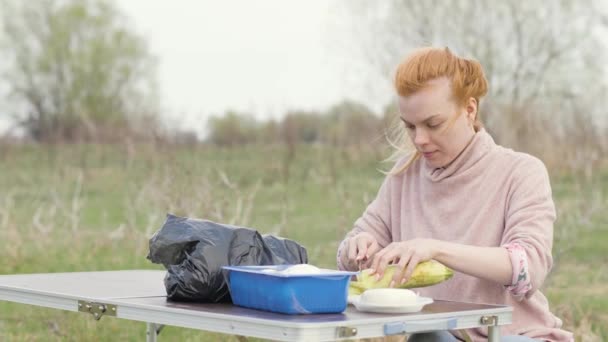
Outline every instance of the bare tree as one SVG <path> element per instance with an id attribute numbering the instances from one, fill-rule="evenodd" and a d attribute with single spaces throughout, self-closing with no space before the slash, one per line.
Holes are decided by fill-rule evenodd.
<path id="1" fill-rule="evenodd" d="M 208 141 L 219 146 L 232 146 L 256 143 L 256 131 L 258 128 L 258 123 L 252 115 L 237 112 L 230 110 L 220 116 L 213 116 L 209 118 L 208 123 L 209 134 Z"/>
<path id="2" fill-rule="evenodd" d="M 323 127 L 324 141 L 332 146 L 343 148 L 350 146 L 354 146 L 358 152 L 368 147 L 373 147 L 377 142 L 382 141 L 383 133 L 382 121 L 367 107 L 359 103 L 352 101 L 346 100 L 329 108 L 327 112 L 327 118 L 323 119 L 327 122 Z"/>
<path id="3" fill-rule="evenodd" d="M 411 0 L 391 0 L 386 2 L 353 1 L 347 3 L 345 8 L 351 19 L 353 36 L 359 41 L 363 58 L 377 67 L 380 73 L 390 80 L 395 67 L 411 48 L 423 45 L 447 46 L 461 56 L 475 58 L 484 65 L 490 84 L 490 93 L 482 108 L 483 119 L 496 136 L 508 144 L 516 144 L 523 137 L 534 138 L 534 127 L 550 124 L 556 132 L 571 120 L 568 116 L 596 112 L 598 107 L 606 108 L 605 94 L 607 90 L 605 61 L 607 56 L 606 42 L 602 34 L 608 26 L 605 6 L 599 1 L 556 0 L 552 1 L 530 0 L 481 1 L 461 0 L 450 1 L 434 0 L 421 1 Z M 601 115 L 589 115 L 584 119 L 599 120 Z"/>
<path id="4" fill-rule="evenodd" d="M 0 47 L 7 65 L 3 77 L 9 84 L 13 103 L 19 104 L 14 107 L 13 119 L 19 122 L 35 140 L 47 140 L 55 138 L 78 139 L 79 135 L 95 138 L 105 126 L 106 131 L 124 131 L 135 114 L 150 115 L 156 111 L 154 69 L 154 60 L 149 53 L 144 40 L 130 30 L 126 20 L 109 1 L 97 0 L 41 0 L 24 2 L 1 1 L 3 43 Z"/>

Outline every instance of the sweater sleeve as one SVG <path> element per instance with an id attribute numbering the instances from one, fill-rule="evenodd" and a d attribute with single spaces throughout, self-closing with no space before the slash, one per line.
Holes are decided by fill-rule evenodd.
<path id="1" fill-rule="evenodd" d="M 392 176 L 389 173 L 384 180 L 375 199 L 369 204 L 363 214 L 355 221 L 353 229 L 347 233 L 345 237 L 339 245 L 337 253 L 337 264 L 339 269 L 347 269 L 346 260 L 344 253 L 346 245 L 348 239 L 362 232 L 367 232 L 374 236 L 382 249 L 390 243 L 392 238 L 390 229 L 391 197 Z"/>
<path id="2" fill-rule="evenodd" d="M 507 249 L 512 267 L 512 278 L 511 285 L 505 286 L 505 287 L 513 296 L 517 301 L 523 300 L 528 292 L 531 288 L 530 280 L 528 274 L 528 268 L 526 252 L 518 243 L 509 243 L 502 246 Z"/>
<path id="3" fill-rule="evenodd" d="M 527 277 L 529 281 L 524 298 L 529 298 L 535 291 L 541 287 L 553 263 L 552 255 L 553 227 L 556 215 L 548 173 L 544 165 L 540 160 L 526 155 L 522 162 L 513 170 L 513 177 L 507 201 L 505 220 L 505 228 L 501 244 L 505 248 L 515 245 L 520 246 L 523 252 L 519 258 L 524 258 L 524 262 L 527 266 Z M 512 271 L 518 273 L 522 270 L 516 267 Z M 518 297 L 524 293 L 512 293 Z"/>

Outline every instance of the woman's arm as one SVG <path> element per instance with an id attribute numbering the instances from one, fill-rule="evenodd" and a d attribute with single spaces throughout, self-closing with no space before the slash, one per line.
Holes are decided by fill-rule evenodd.
<path id="1" fill-rule="evenodd" d="M 509 290 L 518 298 L 529 297 L 541 286 L 552 264 L 551 252 L 555 214 L 548 174 L 542 162 L 535 158 L 525 158 L 517 170 L 508 199 L 503 236 L 499 246 L 495 247 L 484 247 L 465 245 L 430 239 L 416 239 L 393 243 L 377 253 L 372 263 L 371 267 L 380 277 L 389 263 L 397 263 L 406 271 L 395 275 L 394 282 L 405 282 L 412 273 L 415 266 L 420 262 L 431 259 L 435 259 L 460 272 L 509 286 Z"/>
<path id="2" fill-rule="evenodd" d="M 436 249 L 434 259 L 455 270 L 472 276 L 491 281 L 504 285 L 510 285 L 513 279 L 512 272 L 512 266 L 507 249 L 502 247 L 482 247 L 459 244 L 436 240 Z"/>
<path id="3" fill-rule="evenodd" d="M 391 185 L 392 187 L 391 176 L 387 175 L 384 180 L 375 199 L 370 203 L 361 217 L 355 221 L 354 227 L 345 237 L 339 245 L 337 252 L 337 263 L 338 269 L 345 270 L 355 270 L 357 263 L 356 257 L 363 252 L 367 256 L 371 258 L 377 250 L 389 244 L 391 240 L 390 224 L 391 208 Z M 368 233 L 369 237 L 366 243 L 354 243 L 362 233 Z M 359 251 L 359 247 L 363 247 L 364 250 Z M 369 251 L 368 247 L 373 247 Z"/>
<path id="4" fill-rule="evenodd" d="M 384 249 L 376 254 L 371 267 L 380 279 L 388 263 L 397 263 L 404 272 L 396 273 L 393 278 L 394 284 L 404 283 L 408 280 L 417 264 L 424 261 L 432 259 L 436 260 L 456 271 L 504 285 L 510 285 L 512 281 L 512 267 L 508 251 L 502 247 L 482 247 L 466 245 L 431 239 L 414 239 L 410 240 L 392 243 Z"/>

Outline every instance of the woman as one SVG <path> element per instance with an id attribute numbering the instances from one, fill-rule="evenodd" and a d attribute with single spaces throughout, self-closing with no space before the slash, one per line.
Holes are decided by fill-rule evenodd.
<path id="1" fill-rule="evenodd" d="M 482 127 L 478 114 L 480 100 L 487 92 L 487 82 L 479 62 L 454 56 L 449 49 L 423 48 L 414 52 L 399 65 L 395 79 L 401 121 L 416 151 L 399 160 L 385 179 L 376 197 L 343 240 L 338 250 L 338 268 L 353 270 L 369 266 L 380 278 L 389 263 L 398 264 L 404 272 L 396 272 L 391 285 L 407 281 L 417 263 L 433 258 L 458 272 L 451 280 L 428 288 L 419 289 L 420 294 L 436 299 L 505 304 L 513 307 L 513 324 L 501 327 L 504 341 L 531 341 L 535 340 L 570 341 L 573 334 L 560 329 L 562 322 L 549 311 L 547 299 L 539 290 L 552 265 L 551 254 L 555 213 L 548 174 L 544 164 L 537 158 L 496 145 L 492 138 Z M 446 332 L 411 336 L 410 340 L 457 341 L 454 336 Z M 486 340 L 486 328 L 466 331 L 475 340 Z"/>

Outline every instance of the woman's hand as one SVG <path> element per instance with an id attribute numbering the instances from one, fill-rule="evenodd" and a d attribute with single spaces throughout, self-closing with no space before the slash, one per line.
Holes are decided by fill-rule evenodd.
<path id="1" fill-rule="evenodd" d="M 382 277 L 386 268 L 390 263 L 398 265 L 399 271 L 395 273 L 389 287 L 405 283 L 412 274 L 416 265 L 421 262 L 433 259 L 437 253 L 437 240 L 431 239 L 413 239 L 399 242 L 394 242 L 375 254 L 371 266 L 372 270 L 372 274 L 377 274 L 377 280 Z"/>
<path id="2" fill-rule="evenodd" d="M 346 252 L 348 269 L 360 269 L 362 264 L 367 261 L 369 261 L 380 248 L 380 247 L 375 237 L 371 234 L 367 232 L 361 232 L 349 239 L 346 244 L 347 248 Z"/>

